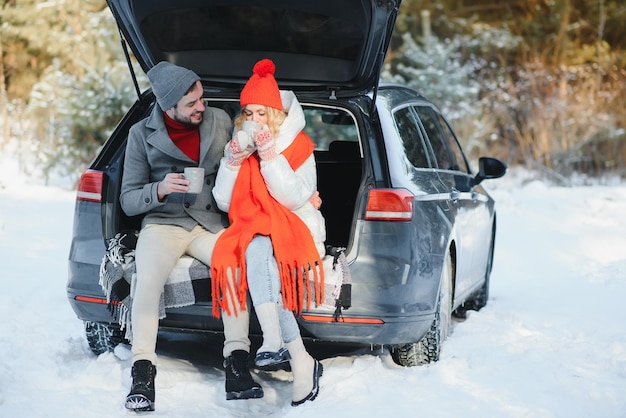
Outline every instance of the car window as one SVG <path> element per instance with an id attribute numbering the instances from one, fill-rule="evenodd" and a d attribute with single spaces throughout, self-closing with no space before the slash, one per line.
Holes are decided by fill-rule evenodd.
<path id="1" fill-rule="evenodd" d="M 342 109 L 330 108 L 316 108 L 305 106 L 303 107 L 306 123 L 304 131 L 316 144 L 315 151 L 328 151 L 332 142 L 358 142 L 358 130 L 354 119 L 351 114 Z"/>
<path id="2" fill-rule="evenodd" d="M 409 107 L 405 107 L 394 112 L 393 116 L 397 130 L 403 144 L 406 156 L 412 165 L 417 168 L 429 168 L 430 166 L 421 135 L 416 120 L 412 114 Z"/>
<path id="3" fill-rule="evenodd" d="M 450 151 L 456 161 L 456 165 L 455 169 L 469 174 L 469 169 L 460 146 L 457 140 L 448 124 L 441 114 L 435 112 L 435 114 L 444 137 L 445 138 Z"/>
<path id="4" fill-rule="evenodd" d="M 448 170 L 454 169 L 455 163 L 452 159 L 445 142 L 445 140 L 431 111 L 430 107 L 422 106 L 415 106 L 414 108 L 418 115 L 431 144 L 437 163 L 438 168 Z"/>

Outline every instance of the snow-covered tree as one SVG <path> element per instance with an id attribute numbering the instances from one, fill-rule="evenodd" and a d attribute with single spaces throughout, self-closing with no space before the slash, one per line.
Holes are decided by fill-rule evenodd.
<path id="1" fill-rule="evenodd" d="M 30 47 L 45 49 L 46 53 L 54 57 L 32 88 L 25 114 L 30 121 L 27 135 L 32 145 L 20 149 L 27 149 L 30 157 L 35 159 L 46 177 L 52 173 L 77 177 L 92 159 L 136 97 L 119 41 L 119 34 L 111 13 L 102 1 L 51 0 L 34 4 L 31 9 L 37 11 L 37 22 L 46 29 L 45 36 L 48 42 L 31 35 L 27 42 Z"/>
<path id="2" fill-rule="evenodd" d="M 123 114 L 130 106 L 136 97 L 134 90 L 128 80 L 128 68 L 123 61 L 110 63 L 99 68 L 85 68 L 86 72 L 84 76 L 69 74 L 54 66 L 50 67 L 40 82 L 34 86 L 27 110 L 38 122 L 34 135 L 36 139 L 36 155 L 46 176 L 52 171 L 62 175 L 77 176 L 94 157 L 101 146 L 115 127 Z"/>
<path id="3" fill-rule="evenodd" d="M 494 118 L 490 115 L 491 103 L 484 93 L 485 88 L 484 81 L 485 73 L 490 73 L 489 77 L 497 78 L 496 73 L 505 71 L 501 63 L 503 55 L 521 42 L 506 29 L 494 28 L 484 25 L 473 25 L 471 34 L 461 34 L 449 39 L 440 39 L 433 35 L 419 39 L 410 33 L 404 33 L 402 37 L 403 44 L 384 68 L 381 76 L 383 80 L 402 83 L 414 87 L 436 104 L 453 126 L 463 147 L 472 155 L 484 148 L 480 145 L 494 136 L 495 132 Z M 501 54 L 496 52 L 505 51 Z"/>

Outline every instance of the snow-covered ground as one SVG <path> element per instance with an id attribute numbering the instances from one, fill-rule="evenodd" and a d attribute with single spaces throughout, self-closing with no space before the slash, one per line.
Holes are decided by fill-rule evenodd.
<path id="1" fill-rule="evenodd" d="M 325 356 L 320 395 L 315 401 L 293 409 L 290 405 L 290 375 L 285 372 L 256 374 L 266 391 L 263 400 L 226 401 L 219 343 L 208 337 L 165 335 L 160 339 L 156 411 L 147 415 L 158 417 L 396 417 L 604 417 L 626 417 L 626 325 L 623 315 L 626 292 L 626 185 L 562 188 L 535 181 L 525 182 L 513 172 L 500 180 L 485 183 L 497 200 L 498 232 L 490 302 L 481 312 L 471 312 L 467 320 L 456 324 L 437 364 L 407 369 L 394 365 L 388 353 L 373 353 L 364 350 Z M 96 357 L 89 351 L 81 326 L 67 302 L 65 286 L 75 193 L 53 186 L 45 187 L 18 176 L 14 163 L 0 159 L 0 417 L 94 417 L 135 416 L 122 407 L 129 385 L 130 360 L 127 347 Z"/>

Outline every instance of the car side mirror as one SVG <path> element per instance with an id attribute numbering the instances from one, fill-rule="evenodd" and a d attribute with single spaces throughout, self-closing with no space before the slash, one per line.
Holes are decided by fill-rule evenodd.
<path id="1" fill-rule="evenodd" d="M 496 158 L 488 157 L 479 157 L 479 171 L 475 178 L 475 185 L 477 185 L 484 180 L 489 179 L 494 179 L 502 177 L 506 174 L 507 169 L 507 165 L 502 161 Z"/>

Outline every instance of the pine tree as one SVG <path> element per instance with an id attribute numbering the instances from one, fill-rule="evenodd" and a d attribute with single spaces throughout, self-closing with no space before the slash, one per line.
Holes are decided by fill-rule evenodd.
<path id="1" fill-rule="evenodd" d="M 415 88 L 436 104 L 453 126 L 463 147 L 470 155 L 483 149 L 483 143 L 493 137 L 496 130 L 491 112 L 491 104 L 485 92 L 485 80 L 497 80 L 498 73 L 506 70 L 495 63 L 518 45 L 520 40 L 512 35 L 505 29 L 492 28 L 485 25 L 474 25 L 474 34 L 457 36 L 443 40 L 434 35 L 426 36 L 418 40 L 410 33 L 403 33 L 401 47 L 394 53 L 394 59 L 386 64 L 382 74 L 382 80 L 406 84 Z"/>
<path id="2" fill-rule="evenodd" d="M 10 21 L 8 35 L 15 41 L 10 45 L 17 45 L 29 56 L 34 64 L 25 67 L 30 70 L 21 72 L 20 86 L 29 85 L 25 78 L 36 74 L 36 81 L 32 85 L 23 117 L 29 120 L 26 136 L 31 139 L 31 145 L 19 147 L 34 158 L 46 177 L 52 174 L 71 175 L 76 178 L 92 159 L 136 97 L 119 42 L 119 34 L 111 13 L 103 0 L 50 0 L 43 2 L 32 0 L 22 0 L 9 9 L 5 8 L 2 15 L 3 21 Z M 13 94 L 19 96 L 17 89 Z M 19 140 L 24 141 L 24 134 Z"/>

